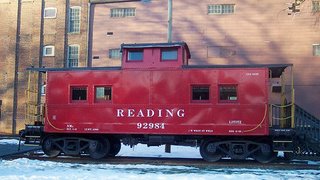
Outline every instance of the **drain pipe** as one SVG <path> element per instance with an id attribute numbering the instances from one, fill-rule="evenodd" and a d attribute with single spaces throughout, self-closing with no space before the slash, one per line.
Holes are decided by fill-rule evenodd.
<path id="1" fill-rule="evenodd" d="M 87 21 L 87 52 L 86 50 L 87 56 L 86 55 L 87 61 L 87 67 L 92 67 L 92 26 L 93 20 L 90 19 L 93 18 L 92 12 L 94 11 L 91 9 L 95 8 L 91 6 L 93 5 L 89 2 L 88 4 Z"/>
<path id="2" fill-rule="evenodd" d="M 168 0 L 168 24 L 167 35 L 167 39 L 168 43 L 171 43 L 172 41 L 172 0 Z M 165 144 L 165 152 L 167 153 L 171 153 L 171 145 L 169 144 Z"/>
<path id="3" fill-rule="evenodd" d="M 40 26 L 40 39 L 39 58 L 38 67 L 41 68 L 42 68 L 43 64 L 43 50 L 44 36 L 43 38 L 44 30 L 44 14 L 45 4 L 45 0 L 42 0 L 41 10 L 41 14 L 40 21 L 41 21 Z M 42 72 L 39 71 L 38 74 L 37 89 L 38 87 L 37 100 L 37 123 L 41 122 L 41 98 L 42 80 Z"/>
<path id="4" fill-rule="evenodd" d="M 64 68 L 69 67 L 68 56 L 68 44 L 69 36 L 68 38 L 69 27 L 70 6 L 70 1 L 68 0 L 66 0 L 65 9 L 65 21 L 64 38 L 64 62 L 63 66 Z"/>
<path id="5" fill-rule="evenodd" d="M 16 127 L 17 123 L 16 123 L 18 104 L 18 91 L 19 81 L 18 83 L 19 77 L 18 79 L 19 74 L 19 70 L 20 52 L 20 40 L 21 22 L 21 7 L 22 5 L 21 0 L 18 0 L 17 3 L 17 21 L 16 38 L 15 57 L 14 76 L 14 84 L 13 91 L 14 89 L 13 96 L 13 105 L 12 124 L 12 133 L 13 135 L 16 134 Z"/>
<path id="6" fill-rule="evenodd" d="M 172 41 L 172 0 L 168 0 L 168 26 L 167 35 L 167 39 L 168 43 L 171 43 Z"/>

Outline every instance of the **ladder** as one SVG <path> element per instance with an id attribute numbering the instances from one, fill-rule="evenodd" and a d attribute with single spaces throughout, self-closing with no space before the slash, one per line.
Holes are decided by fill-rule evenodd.
<path id="1" fill-rule="evenodd" d="M 40 144 L 41 134 L 43 130 L 43 117 L 42 117 L 44 109 L 43 108 L 43 103 L 39 103 L 37 102 L 39 90 L 38 89 L 38 76 L 39 72 L 30 70 L 28 72 L 28 83 L 27 88 L 25 92 L 26 101 L 25 106 L 25 129 L 22 133 L 24 134 L 22 134 L 25 139 L 25 145 L 33 146 L 37 146 Z"/>
<path id="2" fill-rule="evenodd" d="M 37 121 L 38 117 L 37 107 L 38 109 L 37 100 L 38 90 L 37 83 L 38 75 L 36 72 L 30 71 L 28 73 L 28 81 L 27 88 L 25 92 L 26 101 L 25 104 L 25 124 L 32 124 Z"/>

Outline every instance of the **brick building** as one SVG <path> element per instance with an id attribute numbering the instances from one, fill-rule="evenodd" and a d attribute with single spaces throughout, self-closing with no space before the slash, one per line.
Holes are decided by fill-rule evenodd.
<path id="1" fill-rule="evenodd" d="M 229 0 L 203 0 L 199 1 L 189 0 L 172 0 L 172 41 L 184 41 L 188 43 L 191 53 L 190 64 L 289 64 L 294 64 L 294 71 L 296 99 L 296 103 L 320 119 L 319 105 L 320 83 L 320 0 L 270 0 L 266 1 L 254 0 L 247 1 Z M 166 42 L 168 30 L 168 0 L 150 0 L 146 1 L 96 4 L 91 7 L 93 12 L 91 17 L 93 34 L 89 42 L 92 42 L 90 56 L 93 66 L 120 65 L 119 49 L 120 43 Z"/>
<path id="2" fill-rule="evenodd" d="M 0 0 L 0 13 L 1 17 L 0 22 L 0 37 L 1 41 L 0 54 L 0 113 L 0 133 L 16 133 L 24 127 L 26 97 L 25 92 L 27 85 L 27 80 L 28 74 L 26 68 L 32 66 L 37 67 L 41 66 L 50 67 L 86 66 L 87 48 L 87 14 L 88 0 Z"/>
<path id="3" fill-rule="evenodd" d="M 119 48 L 122 43 L 159 42 L 167 42 L 169 36 L 172 41 L 184 41 L 188 43 L 192 55 L 191 64 L 252 64 L 293 63 L 295 68 L 295 75 L 296 103 L 320 119 L 319 105 L 320 83 L 320 61 L 320 0 L 270 0 L 266 1 L 254 0 L 249 1 L 227 0 L 172 0 L 172 24 L 168 23 L 169 0 L 34 0 L 0 0 L 0 37 L 1 41 L 0 56 L 0 133 L 15 133 L 24 126 L 25 93 L 27 77 L 26 67 L 32 66 L 61 67 L 88 66 L 120 66 L 120 53 Z"/>

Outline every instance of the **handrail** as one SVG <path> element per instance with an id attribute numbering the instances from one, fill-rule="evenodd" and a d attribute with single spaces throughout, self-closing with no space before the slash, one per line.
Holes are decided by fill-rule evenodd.
<path id="1" fill-rule="evenodd" d="M 271 104 L 271 106 L 278 107 L 279 108 L 283 108 L 288 107 L 293 105 L 293 103 L 289 103 L 291 104 L 281 105 Z"/>
<path id="2" fill-rule="evenodd" d="M 273 119 L 278 120 L 284 120 L 291 119 L 293 117 L 291 116 L 287 116 L 289 117 L 282 118 L 272 117 Z"/>
<path id="3" fill-rule="evenodd" d="M 271 122 L 270 127 L 278 126 L 281 128 L 291 128 L 292 126 L 292 122 L 288 120 L 292 119 L 293 115 L 292 111 L 291 110 L 292 105 L 293 107 L 293 103 L 288 103 L 290 104 L 280 105 L 274 104 L 270 104 L 271 108 L 270 107 L 271 117 Z"/>

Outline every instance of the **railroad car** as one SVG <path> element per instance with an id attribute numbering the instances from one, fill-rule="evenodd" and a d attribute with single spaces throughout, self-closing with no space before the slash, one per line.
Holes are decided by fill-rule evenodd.
<path id="1" fill-rule="evenodd" d="M 225 157 L 229 157 L 233 159 L 243 159 L 252 158 L 260 162 L 269 162 L 274 158 L 277 150 L 285 150 L 290 146 L 285 144 L 288 136 L 275 142 L 275 138 L 284 137 L 280 133 L 292 127 L 291 117 L 284 121 L 274 120 L 275 109 L 270 107 L 272 103 L 280 105 L 292 100 L 284 90 L 287 81 L 282 81 L 280 77 L 293 66 L 289 64 L 249 65 L 190 65 L 189 60 L 191 56 L 186 42 L 169 43 L 121 44 L 122 62 L 120 67 L 49 68 L 31 68 L 30 71 L 44 72 L 46 76 L 45 81 L 46 87 L 44 109 L 40 121 L 32 125 L 28 125 L 22 133 L 27 143 L 31 143 L 35 138 L 40 143 L 45 154 L 53 158 L 61 154 L 68 155 L 78 155 L 87 154 L 96 159 L 117 155 L 120 150 L 121 144 L 133 146 L 139 143 L 155 146 L 166 145 L 166 150 L 170 152 L 170 145 L 192 146 L 199 147 L 200 153 L 204 160 L 213 162 Z M 283 109 L 277 115 L 283 117 L 292 113 Z M 280 132 L 276 136 L 274 132 Z"/>

